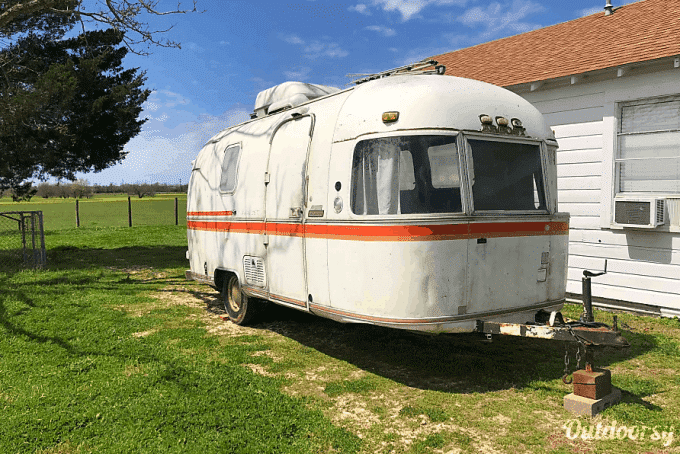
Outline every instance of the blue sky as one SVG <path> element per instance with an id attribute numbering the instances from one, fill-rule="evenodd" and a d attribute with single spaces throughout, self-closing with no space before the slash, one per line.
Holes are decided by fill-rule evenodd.
<path id="1" fill-rule="evenodd" d="M 378 72 L 434 55 L 517 34 L 603 11 L 605 0 L 561 2 L 543 2 L 528 0 L 376 0 L 342 1 L 309 0 L 283 1 L 197 0 L 202 13 L 148 18 L 150 28 L 159 29 L 175 24 L 166 38 L 182 43 L 182 49 L 153 48 L 151 56 L 128 55 L 124 61 L 125 67 L 139 67 L 147 72 L 146 86 L 154 91 L 145 104 L 142 115 L 148 119 L 139 135 L 126 144 L 127 157 L 122 163 L 98 173 L 78 175 L 93 184 L 148 182 L 187 183 L 190 172 L 190 164 L 205 141 L 223 128 L 248 119 L 258 92 L 285 81 L 296 80 L 344 88 L 350 80 L 346 74 Z M 176 1 L 160 0 L 159 9 L 174 9 Z M 614 7 L 631 1 L 613 0 Z M 190 1 L 182 0 L 182 6 L 190 7 Z"/>

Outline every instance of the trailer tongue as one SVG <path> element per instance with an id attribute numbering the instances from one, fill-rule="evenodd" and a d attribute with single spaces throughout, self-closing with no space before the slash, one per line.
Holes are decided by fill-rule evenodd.
<path id="1" fill-rule="evenodd" d="M 529 324 L 519 324 L 492 322 L 477 320 L 476 331 L 489 335 L 506 335 L 533 338 L 538 338 L 577 343 L 587 346 L 607 346 L 619 348 L 629 347 L 629 343 L 621 335 L 616 326 L 612 328 L 603 323 L 575 321 L 550 324 L 548 321 L 544 324 L 537 323 Z M 552 314 L 559 314 L 556 318 L 561 318 L 559 311 Z"/>

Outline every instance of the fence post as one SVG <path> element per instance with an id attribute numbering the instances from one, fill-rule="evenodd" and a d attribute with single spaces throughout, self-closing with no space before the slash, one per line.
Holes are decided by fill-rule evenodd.
<path id="1" fill-rule="evenodd" d="M 132 227 L 132 221 L 131 204 L 131 199 L 129 195 L 128 197 L 128 219 L 129 227 Z"/>
<path id="2" fill-rule="evenodd" d="M 79 199 L 76 198 L 76 221 L 77 227 L 80 227 L 79 207 Z"/>
<path id="3" fill-rule="evenodd" d="M 178 224 L 178 199 L 179 198 L 175 197 L 174 202 L 174 206 L 175 222 L 176 227 Z"/>
<path id="4" fill-rule="evenodd" d="M 41 254 L 41 269 L 47 266 L 46 252 L 44 235 L 43 212 L 38 210 L 38 216 L 40 232 Z"/>

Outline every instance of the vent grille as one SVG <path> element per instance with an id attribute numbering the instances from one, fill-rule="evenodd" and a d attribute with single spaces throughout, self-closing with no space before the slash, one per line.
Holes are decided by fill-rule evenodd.
<path id="1" fill-rule="evenodd" d="M 266 279 L 264 261 L 261 257 L 244 256 L 243 260 L 244 272 L 247 283 L 253 285 L 260 287 L 265 287 Z"/>
<path id="2" fill-rule="evenodd" d="M 657 199 L 656 202 L 657 207 L 656 210 L 656 223 L 659 224 L 664 224 L 664 220 L 665 216 L 664 209 L 665 204 L 663 199 Z"/>
<path id="3" fill-rule="evenodd" d="M 618 224 L 641 225 L 650 225 L 650 211 L 651 205 L 649 201 L 615 201 L 615 222 Z"/>

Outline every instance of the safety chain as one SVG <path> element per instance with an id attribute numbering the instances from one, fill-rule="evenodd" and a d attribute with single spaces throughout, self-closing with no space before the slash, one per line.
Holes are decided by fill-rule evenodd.
<path id="1" fill-rule="evenodd" d="M 569 365 L 570 361 L 569 356 L 569 350 L 568 345 L 569 344 L 565 343 L 564 368 L 564 372 L 562 380 L 565 384 L 570 384 L 573 382 L 573 378 L 569 379 Z M 582 357 L 581 354 L 581 347 L 583 347 L 584 354 L 586 350 L 586 347 L 580 339 L 579 341 L 576 353 L 576 371 L 581 369 L 580 365 Z"/>
<path id="2" fill-rule="evenodd" d="M 567 384 L 571 384 L 573 382 L 573 378 L 569 379 L 568 377 L 569 373 L 569 361 L 570 363 L 569 357 L 568 344 L 565 342 L 564 369 L 564 373 L 562 379 L 563 383 Z"/>

